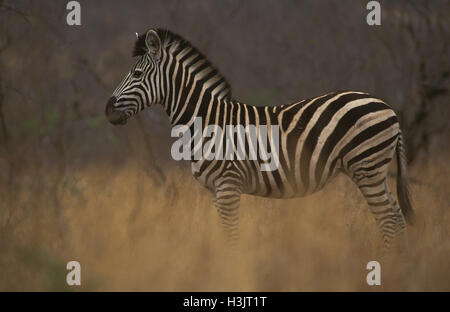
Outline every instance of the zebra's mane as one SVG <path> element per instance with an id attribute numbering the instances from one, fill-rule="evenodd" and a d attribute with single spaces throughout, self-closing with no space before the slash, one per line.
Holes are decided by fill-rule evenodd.
<path id="1" fill-rule="evenodd" d="M 177 51 L 182 50 L 188 47 L 192 49 L 194 53 L 197 53 L 201 58 L 205 60 L 207 65 L 211 67 L 224 81 L 226 84 L 226 89 L 228 89 L 228 98 L 232 98 L 232 93 L 231 86 L 224 76 L 220 72 L 207 58 L 203 53 L 202 53 L 188 41 L 179 35 L 167 29 L 158 28 L 154 29 L 160 38 L 162 43 L 163 49 L 167 50 L 175 48 L 176 49 L 171 51 Z M 138 35 L 133 51 L 133 57 L 145 55 L 148 52 L 145 40 L 146 32 L 141 35 Z"/>

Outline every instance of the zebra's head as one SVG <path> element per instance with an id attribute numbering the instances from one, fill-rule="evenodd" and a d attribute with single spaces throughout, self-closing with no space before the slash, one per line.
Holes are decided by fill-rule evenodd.
<path id="1" fill-rule="evenodd" d="M 150 30 L 145 34 L 137 37 L 137 41 L 132 55 L 140 57 L 113 93 L 106 106 L 105 113 L 109 121 L 115 125 L 122 125 L 126 123 L 129 118 L 147 107 L 156 104 L 161 103 L 162 97 L 160 90 L 160 67 L 159 65 L 163 52 L 161 40 L 158 34 L 155 30 Z"/>

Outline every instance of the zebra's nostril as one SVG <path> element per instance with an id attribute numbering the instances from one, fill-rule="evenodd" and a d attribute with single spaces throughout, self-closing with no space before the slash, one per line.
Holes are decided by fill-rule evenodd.
<path id="1" fill-rule="evenodd" d="M 105 113 L 107 118 L 112 124 L 116 125 L 120 124 L 122 125 L 126 123 L 126 119 L 123 113 L 124 112 L 116 111 L 114 105 L 117 101 L 117 97 L 112 96 L 108 101 L 107 105 L 106 106 Z"/>
<path id="2" fill-rule="evenodd" d="M 107 115 L 113 113 L 114 109 L 114 104 L 116 103 L 117 99 L 115 96 L 112 96 L 108 101 L 106 107 L 105 112 Z"/>

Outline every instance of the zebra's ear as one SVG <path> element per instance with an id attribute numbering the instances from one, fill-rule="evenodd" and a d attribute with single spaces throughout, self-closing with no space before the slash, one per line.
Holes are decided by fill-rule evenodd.
<path id="1" fill-rule="evenodd" d="M 153 30 L 149 30 L 146 35 L 145 43 L 149 54 L 153 56 L 156 60 L 159 60 L 161 53 L 162 46 L 160 38 L 158 34 Z"/>

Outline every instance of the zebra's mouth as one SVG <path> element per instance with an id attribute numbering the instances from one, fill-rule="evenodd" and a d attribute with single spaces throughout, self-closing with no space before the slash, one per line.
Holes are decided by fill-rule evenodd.
<path id="1" fill-rule="evenodd" d="M 125 125 L 127 121 L 127 117 L 125 113 L 122 111 L 117 111 L 114 106 L 115 101 L 116 103 L 116 99 L 115 97 L 111 97 L 106 105 L 105 114 L 109 122 L 114 125 Z"/>
<path id="2" fill-rule="evenodd" d="M 112 118 L 109 116 L 108 115 L 108 120 L 112 123 L 110 124 L 117 125 L 125 125 L 127 123 L 127 119 L 122 117 L 115 119 L 117 118 Z"/>

